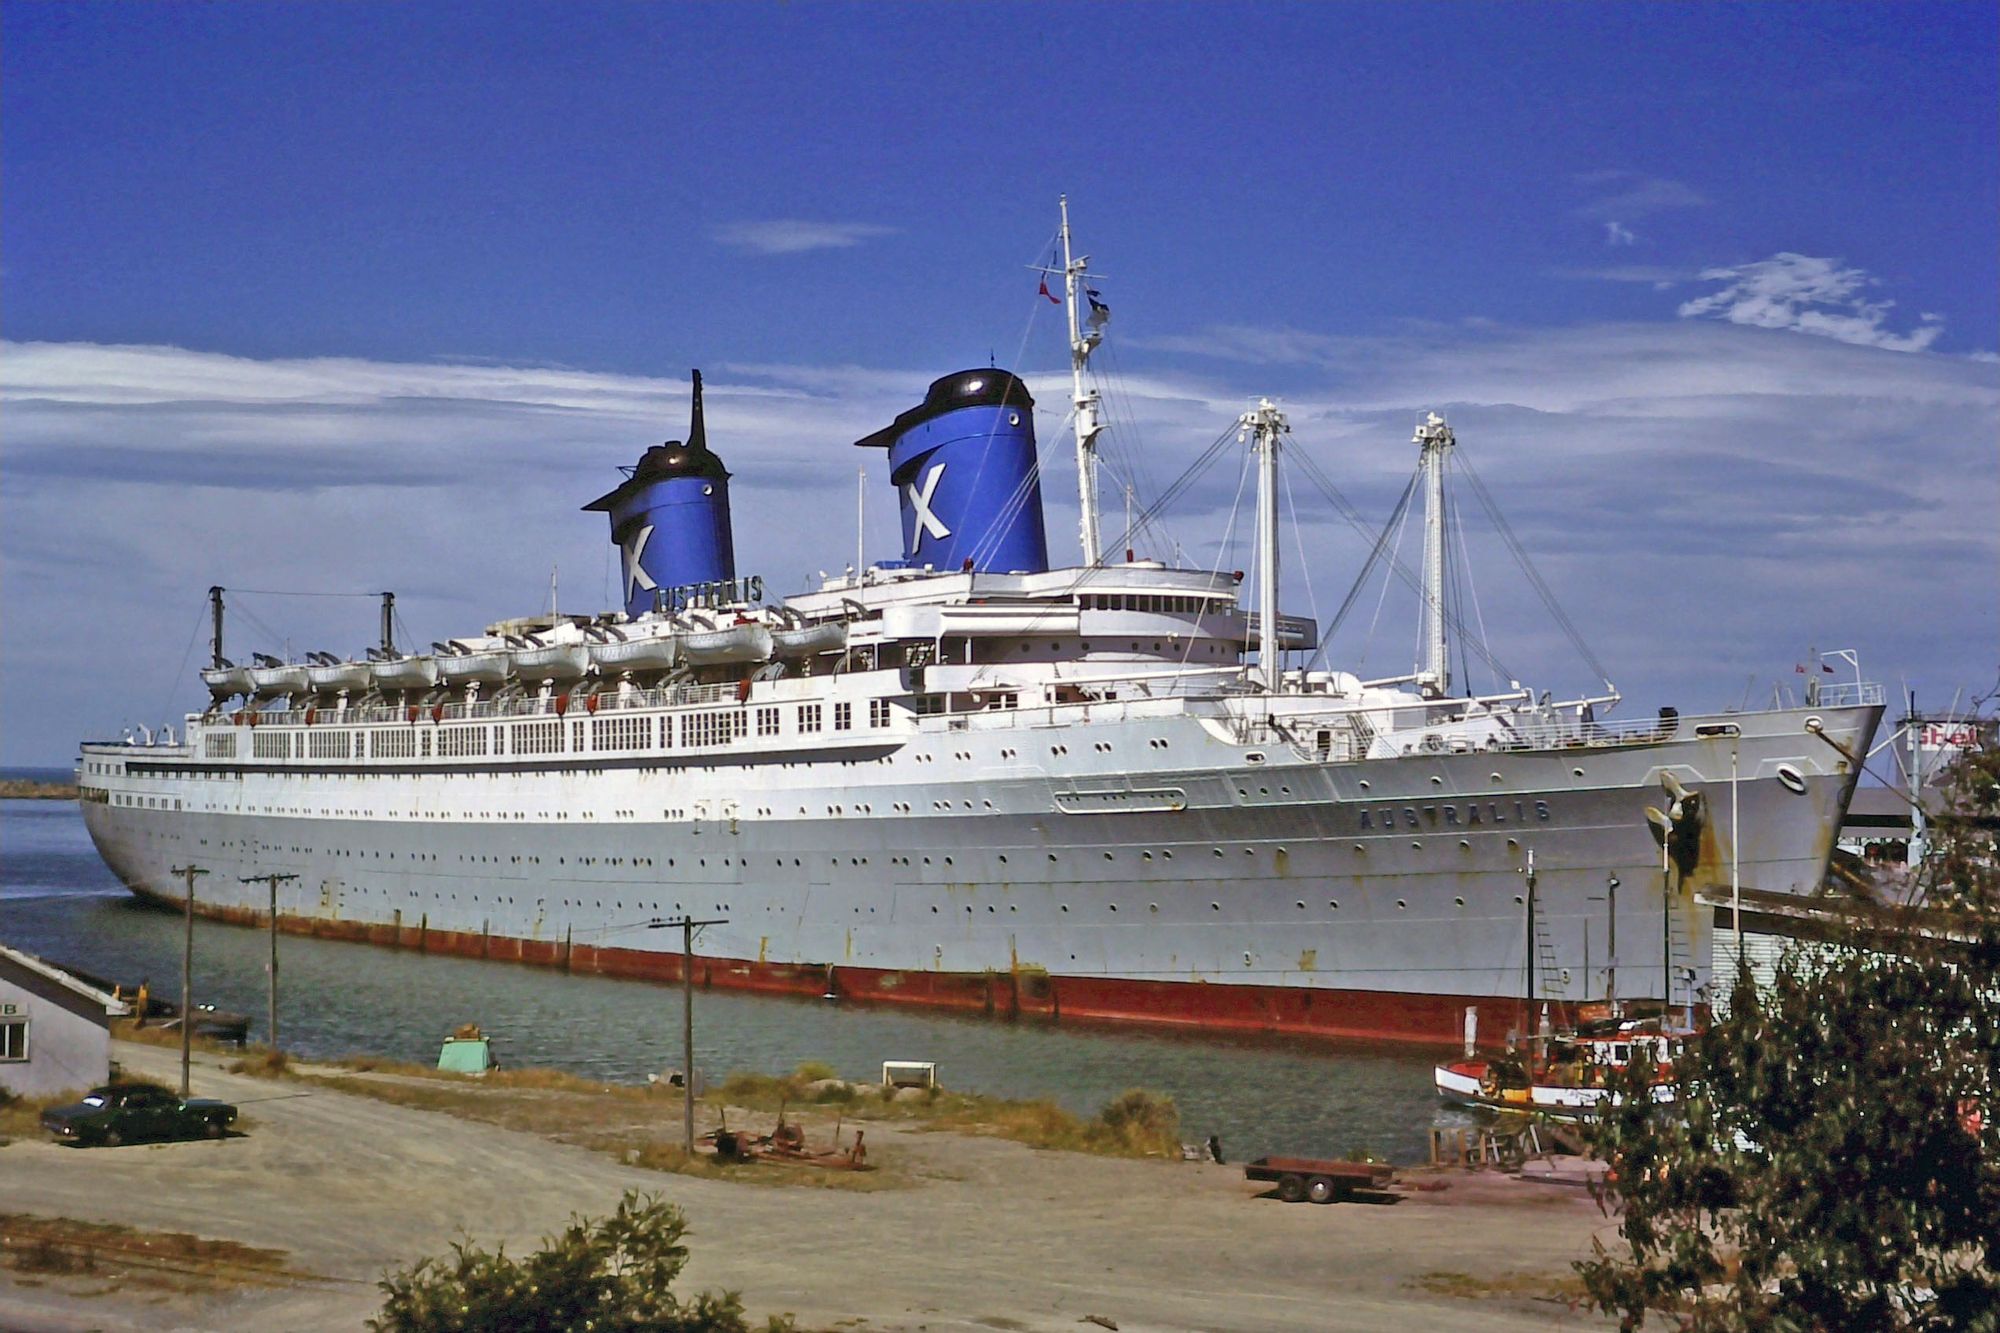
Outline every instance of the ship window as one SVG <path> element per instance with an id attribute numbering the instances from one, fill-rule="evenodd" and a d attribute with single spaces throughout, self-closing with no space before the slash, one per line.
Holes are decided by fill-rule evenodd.
<path id="1" fill-rule="evenodd" d="M 852 728 L 852 704 L 847 702 L 839 702 L 834 705 L 833 716 L 833 729 L 837 731 L 848 730 Z"/>
<path id="2" fill-rule="evenodd" d="M 822 705 L 816 703 L 800 704 L 798 728 L 801 733 L 816 733 L 822 730 Z"/>

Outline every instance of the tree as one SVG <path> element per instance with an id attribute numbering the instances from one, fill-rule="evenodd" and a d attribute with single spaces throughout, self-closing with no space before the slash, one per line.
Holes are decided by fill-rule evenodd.
<path id="1" fill-rule="evenodd" d="M 613 1214 L 594 1222 L 577 1215 L 559 1236 L 545 1238 L 542 1249 L 520 1260 L 509 1258 L 502 1247 L 489 1253 L 465 1241 L 453 1243 L 451 1259 L 426 1258 L 380 1282 L 387 1297 L 381 1315 L 368 1324 L 377 1333 L 558 1333 L 588 1329 L 611 1333 L 747 1333 L 742 1304 L 737 1293 L 701 1293 L 685 1303 L 670 1290 L 688 1260 L 685 1218 L 676 1206 L 628 1191 Z M 773 1318 L 768 1327 L 774 1333 L 790 1328 L 788 1321 Z"/>
<path id="2" fill-rule="evenodd" d="M 1794 944 L 1766 984 L 1741 971 L 1726 1014 L 1691 1041 L 1673 1070 L 1678 1096 L 1671 1114 L 1657 1114 L 1643 1091 L 1652 1071 L 1630 1070 L 1622 1103 L 1599 1128 L 1597 1151 L 1611 1164 L 1626 1253 L 1603 1248 L 1578 1267 L 1592 1303 L 1635 1330 L 1655 1311 L 1694 1331 L 2000 1330 L 2000 871 L 1995 844 L 2000 817 L 2000 751 L 1990 744 L 1962 759 L 1946 782 L 1947 814 L 1937 821 L 1938 851 L 1919 879 L 1927 898 L 1918 906 L 1854 911 L 1826 942 Z"/>

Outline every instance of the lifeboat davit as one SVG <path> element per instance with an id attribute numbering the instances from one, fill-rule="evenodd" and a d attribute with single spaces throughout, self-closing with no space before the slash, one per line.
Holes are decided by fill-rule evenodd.
<path id="1" fill-rule="evenodd" d="M 603 675 L 613 675 L 626 672 L 650 672 L 668 670 L 678 664 L 681 656 L 681 640 L 673 635 L 655 635 L 649 637 L 593 643 L 588 646 L 589 656 Z"/>
<path id="2" fill-rule="evenodd" d="M 403 691 L 432 689 L 438 682 L 439 670 L 436 659 L 428 655 L 395 658 L 371 663 L 371 679 L 377 689 Z"/>
<path id="3" fill-rule="evenodd" d="M 783 657 L 796 657 L 843 650 L 847 642 L 847 625 L 843 620 L 772 630 L 773 649 L 776 655 Z"/>
<path id="4" fill-rule="evenodd" d="M 215 699 L 219 701 L 237 695 L 248 695 L 252 693 L 253 687 L 250 668 L 227 665 L 201 670 L 201 677 Z"/>
<path id="5" fill-rule="evenodd" d="M 303 665 L 279 664 L 253 668 L 249 672 L 254 698 L 262 700 L 310 692 L 309 668 Z"/>
<path id="6" fill-rule="evenodd" d="M 582 643 L 565 643 L 514 650 L 513 659 L 516 672 L 523 680 L 539 682 L 561 682 L 579 680 L 586 674 L 590 663 L 590 647 Z"/>
<path id="7" fill-rule="evenodd" d="M 477 651 L 469 653 L 435 658 L 440 678 L 444 683 L 455 686 L 472 684 L 489 685 L 503 684 L 513 674 L 513 663 L 510 654 L 504 651 Z"/>
<path id="8" fill-rule="evenodd" d="M 331 693 L 342 691 L 354 692 L 367 689 L 372 679 L 372 664 L 365 661 L 340 661 L 307 668 L 307 675 L 313 689 L 318 692 Z"/>
<path id="9" fill-rule="evenodd" d="M 738 663 L 769 660 L 773 652 L 773 633 L 767 625 L 752 623 L 687 633 L 681 639 L 683 655 L 687 661 L 700 665 Z"/>

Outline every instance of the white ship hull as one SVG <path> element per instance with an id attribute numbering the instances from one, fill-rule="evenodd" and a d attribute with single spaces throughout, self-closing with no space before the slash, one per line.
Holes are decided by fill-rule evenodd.
<path id="1" fill-rule="evenodd" d="M 1583 1001 L 1603 993 L 1606 878 L 1619 877 L 1619 993 L 1699 1001 L 1710 944 L 1694 891 L 1728 883 L 1733 851 L 1745 886 L 1805 894 L 1820 884 L 1855 775 L 1832 743 L 1860 753 L 1880 711 L 1871 706 L 1731 715 L 1740 736 L 1698 736 L 1691 718 L 1669 739 L 1330 761 L 1265 734 L 1231 735 L 1180 701 L 1040 708 L 925 719 L 911 730 L 729 738 L 697 752 L 638 745 L 634 727 L 674 711 L 357 727 L 199 725 L 181 747 L 86 744 L 80 761 L 86 823 L 106 861 L 141 896 L 178 904 L 177 864 L 204 864 L 197 910 L 236 921 L 262 921 L 266 891 L 239 876 L 294 874 L 278 897 L 286 929 L 635 976 L 678 977 L 678 934 L 648 927 L 687 914 L 727 921 L 702 933 L 698 966 L 706 984 L 1088 1020 L 1456 1042 L 1474 1006 L 1482 1042 L 1499 1041 L 1518 1020 L 1525 951 L 1520 866 L 1535 851 L 1540 919 L 1563 970 L 1544 980 L 1546 998 Z M 1667 894 L 1645 807 L 1660 804 L 1663 772 L 1712 798 L 1699 868 Z M 1727 824 L 1732 746 L 1743 842 Z M 344 759 L 331 736 L 362 738 Z"/>

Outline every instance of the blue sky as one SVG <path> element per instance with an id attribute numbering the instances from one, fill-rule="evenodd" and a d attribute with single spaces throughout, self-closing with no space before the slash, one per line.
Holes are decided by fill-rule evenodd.
<path id="1" fill-rule="evenodd" d="M 14 3 L 0 11 L 0 588 L 0 760 L 60 763 L 77 735 L 170 716 L 199 697 L 177 665 L 207 585 L 396 589 L 422 642 L 535 607 L 556 564 L 579 609 L 616 603 L 601 516 L 576 513 L 649 443 L 684 430 L 687 367 L 705 368 L 713 441 L 734 470 L 739 563 L 784 590 L 849 558 L 856 438 L 915 401 L 931 376 L 996 357 L 1037 384 L 1045 445 L 1063 435 L 1060 321 L 1023 267 L 1045 255 L 1063 191 L 1110 300 L 1116 466 L 1145 494 L 1169 481 L 1259 393 L 1285 403 L 1301 444 L 1371 515 L 1385 514 L 1410 463 L 1414 414 L 1439 407 L 1632 705 L 1723 706 L 1763 694 L 1812 646 L 1861 648 L 1871 673 L 1937 700 L 1992 684 L 2000 652 L 2000 360 L 2000 22 L 1993 5 L 326 5 L 94 6 Z M 1478 589 L 1497 653 L 1525 679 L 1584 688 L 1589 675 L 1474 539 Z M 369 637 L 366 604 L 267 601 L 234 647 L 355 650 Z M 1327 615 L 1347 588 L 1361 548 L 1299 492 L 1304 535 L 1287 605 Z M 1215 559 L 1236 475 L 1195 490 L 1174 529 L 1193 558 Z M 1392 671 L 1413 639 L 1392 596 L 1375 642 L 1337 643 L 1336 657 Z M 1049 527 L 1064 550 L 1074 517 L 1059 447 L 1049 452 Z M 871 555 L 895 553 L 886 482 L 872 496 Z"/>

